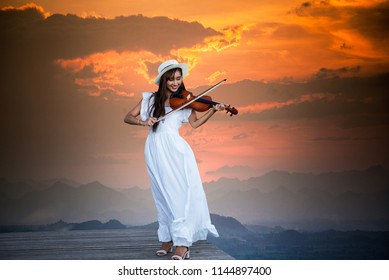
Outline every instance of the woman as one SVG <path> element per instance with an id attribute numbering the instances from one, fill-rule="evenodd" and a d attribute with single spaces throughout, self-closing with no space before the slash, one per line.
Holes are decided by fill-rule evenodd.
<path id="1" fill-rule="evenodd" d="M 217 230 L 211 223 L 208 207 L 200 176 L 193 151 L 188 144 L 179 134 L 179 129 L 184 122 L 189 122 L 192 127 L 196 128 L 202 125 L 217 111 L 225 110 L 224 104 L 215 105 L 199 118 L 194 110 L 187 108 L 174 112 L 161 121 L 157 121 L 158 117 L 162 116 L 171 111 L 169 97 L 179 89 L 184 89 L 183 77 L 187 75 L 188 69 L 187 64 L 180 64 L 175 60 L 170 60 L 161 64 L 158 68 L 158 74 L 154 82 L 159 86 L 157 92 L 144 92 L 141 100 L 126 116 L 124 121 L 129 124 L 149 127 L 149 133 L 145 145 L 145 159 L 152 189 L 153 197 L 157 208 L 159 228 L 158 235 L 161 245 L 160 249 L 156 252 L 156 256 L 165 256 L 173 250 L 173 245 L 176 249 L 172 259 L 181 260 L 190 258 L 190 245 L 199 240 L 205 240 L 208 233 L 218 236 Z"/>

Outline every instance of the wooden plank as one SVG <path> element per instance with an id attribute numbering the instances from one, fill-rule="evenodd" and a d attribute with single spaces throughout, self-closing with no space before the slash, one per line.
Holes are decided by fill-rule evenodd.
<path id="1" fill-rule="evenodd" d="M 89 259 L 93 260 L 98 259 L 136 259 L 155 260 L 170 259 L 171 255 L 163 257 L 157 257 L 154 252 L 159 248 L 160 244 L 157 238 L 156 230 L 152 229 L 136 228 L 113 230 L 60 231 L 40 232 L 6 233 L 0 234 L 0 259 L 18 259 L 16 260 L 29 259 L 50 260 L 59 259 L 64 260 L 69 259 L 76 260 Z M 207 241 L 198 241 L 191 248 L 191 259 L 198 260 L 224 260 L 233 259 L 231 256 L 219 249 L 214 245 Z"/>

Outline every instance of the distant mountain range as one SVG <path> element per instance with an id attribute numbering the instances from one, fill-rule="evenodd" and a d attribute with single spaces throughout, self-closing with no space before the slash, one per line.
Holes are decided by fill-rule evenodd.
<path id="1" fill-rule="evenodd" d="M 224 178 L 204 184 L 211 213 L 235 218 L 246 225 L 258 225 L 272 228 L 279 226 L 285 228 L 305 230 L 324 230 L 328 229 L 351 230 L 357 229 L 366 230 L 389 230 L 389 171 L 381 166 L 375 166 L 365 170 L 337 172 L 319 174 L 291 173 L 284 171 L 274 171 L 258 177 L 242 180 Z M 116 219 L 127 225 L 145 225 L 156 221 L 156 212 L 150 189 L 143 189 L 136 187 L 125 189 L 112 189 L 97 182 L 81 185 L 63 179 L 53 183 L 47 181 L 42 183 L 12 182 L 0 178 L 0 225 L 50 224 L 60 220 L 76 223 L 93 220 L 107 220 Z"/>
<path id="2" fill-rule="evenodd" d="M 0 233 L 11 232 L 25 232 L 48 231 L 58 231 L 81 230 L 102 230 L 119 229 L 123 229 L 128 228 L 119 221 L 115 220 L 111 220 L 105 223 L 103 223 L 97 220 L 93 220 L 79 223 L 68 223 L 61 220 L 55 223 L 46 225 L 6 225 L 0 226 Z"/>

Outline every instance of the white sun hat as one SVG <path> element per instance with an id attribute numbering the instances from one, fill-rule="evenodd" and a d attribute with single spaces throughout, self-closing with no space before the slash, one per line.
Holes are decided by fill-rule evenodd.
<path id="1" fill-rule="evenodd" d="M 158 74 L 154 81 L 155 85 L 159 85 L 160 79 L 163 74 L 172 69 L 177 68 L 181 68 L 182 72 L 182 76 L 184 77 L 187 75 L 188 71 L 188 67 L 186 64 L 180 63 L 182 64 L 179 63 L 175 60 L 170 60 L 163 62 L 158 68 Z"/>

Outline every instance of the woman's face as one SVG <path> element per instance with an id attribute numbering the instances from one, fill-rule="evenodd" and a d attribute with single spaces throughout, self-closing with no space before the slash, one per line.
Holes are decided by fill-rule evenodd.
<path id="1" fill-rule="evenodd" d="M 167 89 L 172 93 L 176 92 L 181 85 L 182 83 L 182 76 L 181 71 L 177 69 L 172 76 L 170 76 L 167 80 Z"/>

